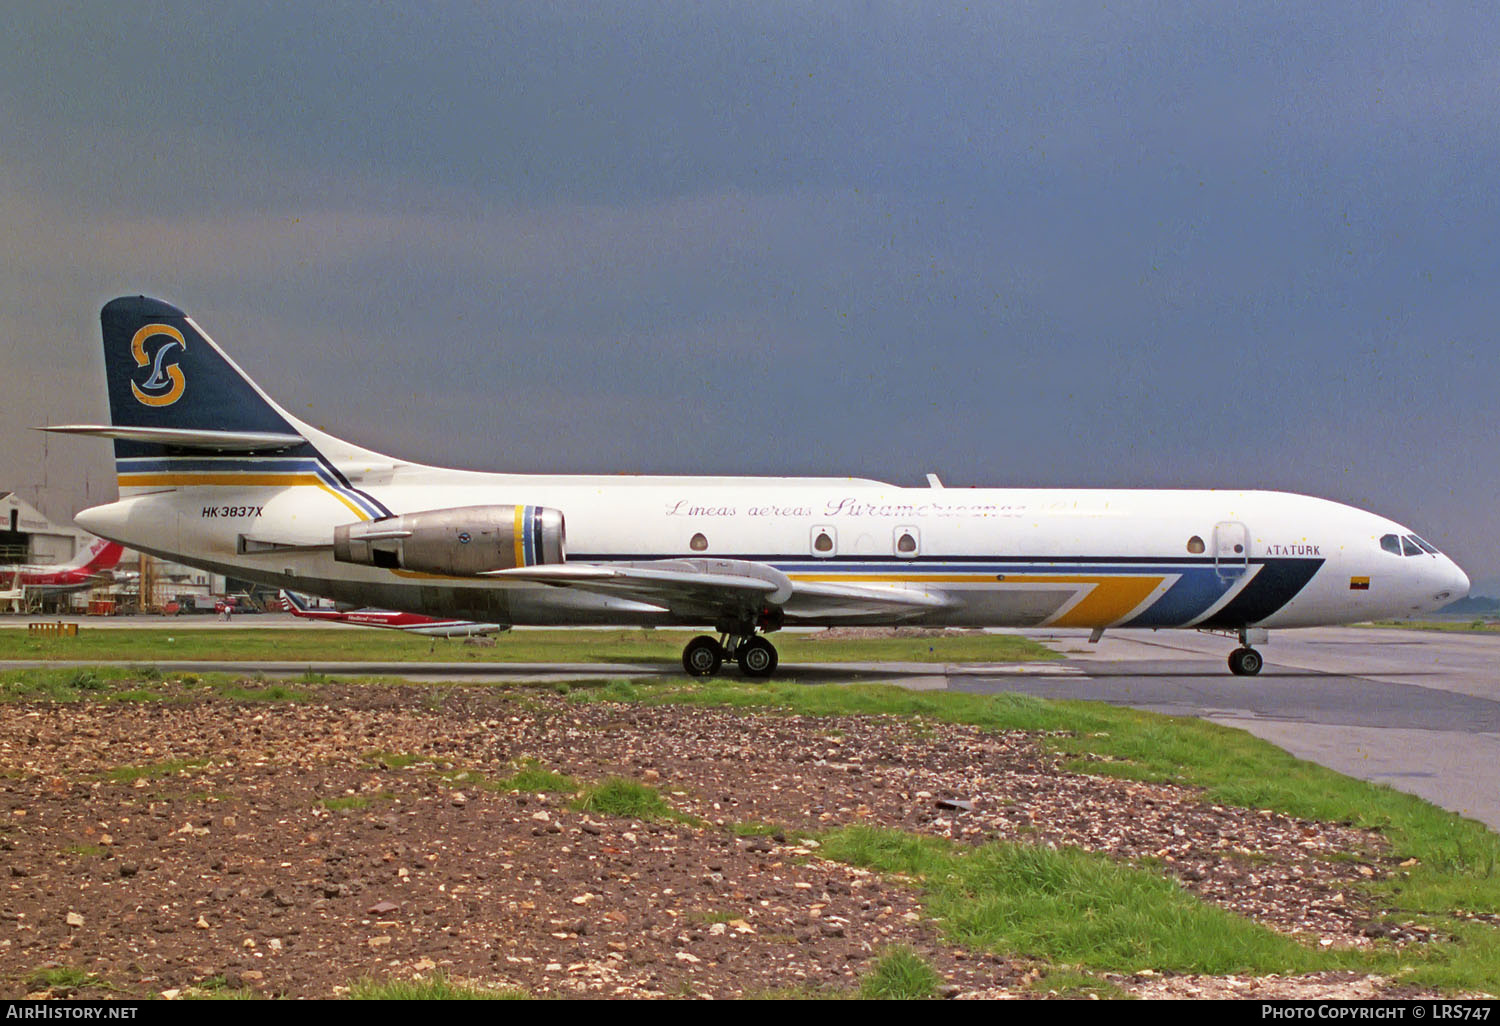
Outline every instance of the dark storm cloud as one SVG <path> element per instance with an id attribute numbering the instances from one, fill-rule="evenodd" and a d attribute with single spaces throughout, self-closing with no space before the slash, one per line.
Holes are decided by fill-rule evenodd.
<path id="1" fill-rule="evenodd" d="M 908 480 L 932 468 L 959 482 L 1272 486 L 1308 491 L 1376 508 L 1443 538 L 1477 576 L 1500 575 L 1500 549 L 1482 523 L 1493 493 L 1492 464 L 1495 299 L 1500 18 L 1482 6 L 1450 4 L 1133 4 L 359 5 L 34 5 L 7 12 L 14 58 L 0 63 L 0 214 L 12 228 L 0 255 L 7 331 L 19 359 L 85 351 L 65 397 L 11 396 L 5 425 L 97 416 L 96 307 L 118 291 L 154 291 L 189 308 L 277 397 L 363 443 L 429 461 L 518 469 L 862 473 Z M 380 397 L 414 396 L 397 417 Z"/>

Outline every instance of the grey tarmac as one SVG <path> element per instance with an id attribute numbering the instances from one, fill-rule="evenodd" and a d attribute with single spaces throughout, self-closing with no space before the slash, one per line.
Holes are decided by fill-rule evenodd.
<path id="1" fill-rule="evenodd" d="M 1097 645 L 1088 645 L 1085 631 L 1022 631 L 1064 653 L 1079 675 L 1045 679 L 1009 677 L 955 680 L 954 691 L 1018 691 L 1046 697 L 1097 700 L 1175 715 L 1196 716 L 1244 729 L 1298 756 L 1360 779 L 1386 784 L 1500 830 L 1500 634 L 1436 632 L 1356 627 L 1272 631 L 1262 674 L 1249 678 L 1228 675 L 1224 660 L 1236 641 L 1193 632 L 1121 632 L 1109 634 Z"/>

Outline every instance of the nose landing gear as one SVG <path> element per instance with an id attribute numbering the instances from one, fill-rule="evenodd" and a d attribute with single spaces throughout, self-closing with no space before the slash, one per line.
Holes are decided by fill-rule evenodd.
<path id="1" fill-rule="evenodd" d="M 1258 628 L 1244 628 L 1237 633 L 1242 646 L 1231 653 L 1228 658 L 1228 665 L 1232 674 L 1239 676 L 1254 676 L 1259 674 L 1264 664 L 1263 656 L 1251 646 L 1256 643 L 1265 643 L 1268 639 L 1268 632 Z"/>
<path id="2" fill-rule="evenodd" d="M 1243 647 L 1232 651 L 1228 658 L 1228 665 L 1230 670 L 1234 675 L 1243 676 L 1255 676 L 1261 671 L 1263 664 L 1263 657 L 1255 649 L 1248 647 Z"/>
<path id="3" fill-rule="evenodd" d="M 1269 633 L 1265 628 L 1245 627 L 1236 629 L 1199 629 L 1203 633 L 1209 633 L 1224 636 L 1234 636 L 1238 638 L 1241 647 L 1231 652 L 1228 658 L 1228 666 L 1231 673 L 1237 676 L 1254 676 L 1260 673 L 1264 665 L 1264 657 L 1252 646 L 1268 643 Z"/>

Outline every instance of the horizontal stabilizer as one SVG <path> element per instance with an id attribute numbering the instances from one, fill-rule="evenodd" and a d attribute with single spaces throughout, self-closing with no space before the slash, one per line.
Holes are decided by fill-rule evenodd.
<path id="1" fill-rule="evenodd" d="M 286 450 L 305 442 L 301 435 L 284 433 L 155 427 L 96 425 L 57 425 L 37 428 L 38 430 L 83 436 L 143 442 L 183 449 L 243 453 L 274 452 Z"/>

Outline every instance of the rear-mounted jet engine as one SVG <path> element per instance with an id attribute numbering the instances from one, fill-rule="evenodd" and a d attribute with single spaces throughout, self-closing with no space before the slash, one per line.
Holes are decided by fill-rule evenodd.
<path id="1" fill-rule="evenodd" d="M 342 562 L 453 576 L 478 576 L 489 571 L 565 562 L 564 517 L 558 510 L 534 506 L 491 505 L 440 509 L 339 526 L 334 529 L 334 557 Z"/>

